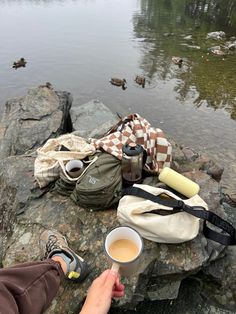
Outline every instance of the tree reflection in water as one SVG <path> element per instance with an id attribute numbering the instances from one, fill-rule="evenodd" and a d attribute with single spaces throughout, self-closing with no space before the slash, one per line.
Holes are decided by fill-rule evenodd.
<path id="1" fill-rule="evenodd" d="M 163 80 L 176 79 L 176 85 L 175 90 L 178 94 L 178 98 L 183 102 L 190 97 L 194 97 L 194 104 L 200 107 L 203 103 L 216 109 L 223 108 L 230 113 L 232 119 L 236 119 L 236 82 L 235 78 L 236 60 L 236 51 L 227 51 L 226 56 L 218 56 L 211 53 L 208 49 L 214 46 L 219 46 L 223 49 L 226 42 L 230 40 L 234 42 L 236 39 L 231 37 L 236 34 L 236 2 L 232 0 L 164 0 L 160 1 L 152 0 L 140 0 L 140 12 L 133 15 L 133 22 L 134 32 L 143 54 L 140 64 L 140 67 L 149 80 L 152 85 L 158 80 Z M 226 34 L 226 38 L 222 40 L 214 40 L 206 39 L 207 33 L 213 31 L 224 31 Z M 184 58 L 183 67 L 179 68 L 171 62 L 172 56 L 179 56 Z"/>

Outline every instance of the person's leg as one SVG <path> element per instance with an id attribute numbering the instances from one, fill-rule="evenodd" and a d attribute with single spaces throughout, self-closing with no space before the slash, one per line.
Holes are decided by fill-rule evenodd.
<path id="1" fill-rule="evenodd" d="M 37 262 L 25 263 L 8 268 L 0 269 L 0 314 L 10 314 L 14 313 L 27 314 L 32 313 L 36 314 L 41 313 L 48 307 L 55 296 L 62 280 L 66 277 L 73 280 L 81 281 L 87 276 L 87 267 L 85 261 L 69 248 L 66 239 L 61 234 L 53 230 L 46 230 L 40 237 L 40 245 L 46 259 L 45 261 Z"/>
<path id="2" fill-rule="evenodd" d="M 0 269 L 0 313 L 4 314 L 21 313 L 19 314 L 42 313 L 48 307 L 57 293 L 60 284 L 65 276 L 59 263 L 52 260 L 52 258 L 41 262 L 24 263 L 12 267 Z"/>

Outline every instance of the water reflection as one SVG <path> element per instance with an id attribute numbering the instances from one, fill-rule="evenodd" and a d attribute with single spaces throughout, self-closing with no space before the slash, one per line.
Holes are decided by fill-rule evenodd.
<path id="1" fill-rule="evenodd" d="M 50 5 L 55 3 L 58 4 L 62 3 L 61 4 L 65 3 L 65 0 L 1 0 L 0 3 L 0 5 L 18 4 L 21 5 L 30 4 L 39 5 L 46 4 Z M 77 0 L 71 0 L 67 2 L 77 2 Z M 92 0 L 82 0 L 85 2 L 90 1 L 94 1 Z"/>
<path id="2" fill-rule="evenodd" d="M 231 120 L 224 111 L 228 109 L 234 119 L 233 110 L 236 95 L 234 82 L 235 56 L 234 51 L 222 61 L 222 57 L 207 54 L 207 48 L 217 43 L 205 40 L 208 31 L 224 30 L 228 36 L 233 34 L 236 28 L 233 22 L 233 9 L 228 13 L 225 24 L 221 24 L 216 18 L 218 13 L 210 19 L 207 6 L 202 12 L 199 5 L 195 7 L 193 1 L 181 0 L 157 1 L 131 0 L 127 1 L 115 0 L 74 0 L 26 1 L 0 1 L 0 36 L 1 40 L 0 77 L 0 116 L 3 111 L 6 100 L 10 98 L 25 95 L 29 88 L 51 82 L 55 90 L 65 90 L 72 93 L 75 105 L 84 103 L 92 99 L 99 99 L 115 112 L 125 115 L 132 112 L 136 112 L 145 117 L 154 125 L 162 127 L 167 134 L 179 142 L 211 155 L 227 166 L 224 177 L 226 181 L 236 185 L 235 148 L 235 121 Z M 111 85 L 108 80 L 113 77 L 126 78 L 128 88 L 124 91 Z M 13 62 L 23 57 L 27 60 L 26 68 L 12 69 Z M 134 82 L 135 75 L 146 75 L 145 89 Z M 183 66 L 180 68 L 171 61 L 172 56 L 183 57 Z M 221 149 L 216 144 L 216 138 L 222 138 Z M 225 110 L 212 110 L 213 106 Z M 226 7 L 231 5 L 228 1 Z"/>
<path id="3" fill-rule="evenodd" d="M 214 24 L 216 26 L 221 28 L 222 30 L 229 31 L 229 27 L 232 27 L 231 31 L 235 30 L 236 24 L 236 7 L 235 0 L 219 0 L 211 1 L 213 0 L 199 1 L 187 1 L 185 6 L 187 14 L 193 17 L 198 19 L 203 22 Z"/>
<path id="4" fill-rule="evenodd" d="M 28 5 L 40 6 L 47 7 L 55 5 L 64 6 L 71 3 L 73 4 L 73 3 L 75 4 L 79 2 L 83 4 L 84 3 L 93 3 L 95 0 L 54 0 L 0 0 L 0 6 L 6 6 L 17 5 L 21 6 Z"/>
<path id="5" fill-rule="evenodd" d="M 209 49 L 214 46 L 220 46 L 218 49 L 226 46 L 229 41 L 234 43 L 236 39 L 231 37 L 236 31 L 236 2 L 233 0 L 228 0 L 222 1 L 218 0 L 198 1 L 188 0 L 184 1 L 180 0 L 164 0 L 160 1 L 150 0 L 141 0 L 140 5 L 140 12 L 135 14 L 133 18 L 134 31 L 136 38 L 142 52 L 142 58 L 140 64 L 140 68 L 153 84 L 157 79 L 166 80 L 173 78 L 177 79 L 175 90 L 178 92 L 178 98 L 183 102 L 194 94 L 194 104 L 199 108 L 203 103 L 215 109 L 223 108 L 230 113 L 232 119 L 236 119 L 236 84 L 235 79 L 236 57 L 236 51 L 226 50 L 226 56 L 214 55 Z M 220 29 L 226 33 L 226 39 L 217 41 L 215 40 L 206 39 L 207 33 L 213 31 L 219 31 Z M 183 66 L 181 69 L 171 63 L 171 56 L 180 56 L 184 58 Z"/>

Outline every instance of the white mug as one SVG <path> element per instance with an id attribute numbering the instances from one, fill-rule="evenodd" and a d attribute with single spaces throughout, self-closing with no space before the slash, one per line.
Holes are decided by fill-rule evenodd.
<path id="1" fill-rule="evenodd" d="M 79 175 L 83 172 L 84 168 L 83 163 L 81 160 L 71 160 L 68 162 L 67 163 L 65 167 L 66 171 L 70 177 L 74 178 L 79 177 Z"/>
<path id="2" fill-rule="evenodd" d="M 143 249 L 143 241 L 141 237 L 137 231 L 132 228 L 125 226 L 121 226 L 123 227 L 119 227 L 115 228 L 108 233 L 105 240 L 104 247 L 106 253 L 108 257 L 109 261 L 112 265 L 112 269 L 124 276 L 129 276 L 135 272 L 137 272 L 136 271 L 138 267 L 139 258 L 142 253 Z M 118 259 L 111 255 L 110 248 L 113 242 L 120 240 L 129 240 L 134 244 L 137 249 L 136 254 L 131 258 L 133 259 L 129 259 L 126 261 L 122 260 L 122 261 Z"/>

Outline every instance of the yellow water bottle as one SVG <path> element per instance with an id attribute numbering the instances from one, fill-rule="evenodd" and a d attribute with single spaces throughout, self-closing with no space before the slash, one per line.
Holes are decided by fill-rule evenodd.
<path id="1" fill-rule="evenodd" d="M 161 172 L 159 176 L 159 180 L 178 192 L 180 193 L 188 198 L 190 198 L 195 195 L 198 194 L 200 188 L 199 185 L 191 180 L 168 167 L 165 167 Z"/>

